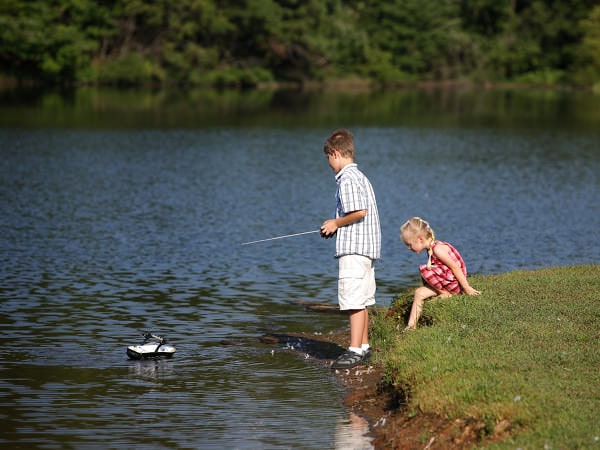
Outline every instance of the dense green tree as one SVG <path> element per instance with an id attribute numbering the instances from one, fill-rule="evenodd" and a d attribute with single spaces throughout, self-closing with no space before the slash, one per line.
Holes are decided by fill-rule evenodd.
<path id="1" fill-rule="evenodd" d="M 511 3 L 507 1 L 489 0 L 461 0 L 460 5 L 460 15 L 462 23 L 462 28 L 467 32 L 493 39 L 500 35 L 507 27 L 513 13 Z"/>
<path id="2" fill-rule="evenodd" d="M 510 4 L 511 10 L 501 31 L 496 38 L 488 42 L 489 54 L 489 65 L 496 78 L 540 82 L 557 82 L 566 81 L 568 73 L 573 70 L 577 48 L 581 43 L 583 30 L 578 23 L 587 16 L 596 0 L 513 0 Z"/>
<path id="3" fill-rule="evenodd" d="M 389 55 L 388 59 L 393 66 L 409 78 L 426 79 L 445 79 L 460 76 L 464 64 L 469 65 L 472 58 L 468 35 L 461 29 L 460 14 L 460 3 L 454 0 L 438 0 L 435 5 L 425 4 L 419 0 L 397 0 L 384 2 L 379 0 L 371 0 L 362 3 L 360 23 L 368 32 L 374 46 Z"/>
<path id="4" fill-rule="evenodd" d="M 232 56 L 245 64 L 258 64 L 268 66 L 277 78 L 283 80 L 302 81 L 320 78 L 328 69 L 335 70 L 330 64 L 337 65 L 340 60 L 337 53 L 340 49 L 340 41 L 350 36 L 342 28 L 348 26 L 341 21 L 349 18 L 348 13 L 337 0 L 245 0 L 245 7 L 232 14 L 232 21 L 236 24 L 237 34 L 232 46 Z M 233 2 L 238 8 L 240 2 Z"/>
<path id="5" fill-rule="evenodd" d="M 600 4 L 592 9 L 587 18 L 581 21 L 580 25 L 583 33 L 582 44 L 577 48 L 575 57 L 577 62 L 576 67 L 571 78 L 575 83 L 582 84 L 592 84 L 600 87 Z"/>
<path id="6" fill-rule="evenodd" d="M 5 0 L 0 3 L 0 74 L 22 80 L 37 80 L 45 82 L 144 83 L 200 83 L 249 86 L 274 80 L 305 83 L 312 80 L 361 78 L 387 84 L 405 81 L 467 79 L 483 81 L 560 82 L 596 83 L 600 71 L 598 33 L 599 23 L 598 0 L 438 0 L 424 3 L 420 0 L 179 0 L 175 2 L 168 0 Z"/>
<path id="7" fill-rule="evenodd" d="M 162 55 L 166 67 L 177 81 L 192 82 L 207 82 L 206 74 L 216 69 L 220 63 L 228 58 L 229 36 L 235 32 L 235 26 L 226 15 L 225 11 L 218 7 L 214 0 L 180 0 L 171 4 L 168 12 L 166 32 Z"/>
<path id="8" fill-rule="evenodd" d="M 106 17 L 95 6 L 94 2 L 86 0 L 58 0 L 23 2 L 16 0 L 4 0 L 0 5 L 0 61 L 4 70 L 15 75 L 34 79 L 51 80 L 74 80 L 90 65 L 92 57 L 98 49 L 98 39 L 106 25 Z"/>

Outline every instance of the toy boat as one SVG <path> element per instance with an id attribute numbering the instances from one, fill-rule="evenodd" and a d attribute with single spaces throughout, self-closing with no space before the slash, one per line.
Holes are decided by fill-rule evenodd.
<path id="1" fill-rule="evenodd" d="M 138 345 L 131 345 L 127 347 L 127 354 L 130 359 L 140 359 L 166 357 L 170 358 L 176 351 L 175 347 L 168 344 L 166 339 L 160 336 L 149 333 L 144 333 L 144 340 L 142 344 Z"/>

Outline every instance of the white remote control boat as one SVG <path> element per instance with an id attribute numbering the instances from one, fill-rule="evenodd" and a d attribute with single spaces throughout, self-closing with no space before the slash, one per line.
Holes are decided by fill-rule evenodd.
<path id="1" fill-rule="evenodd" d="M 166 339 L 160 336 L 149 333 L 144 333 L 144 340 L 142 344 L 138 345 L 131 345 L 127 347 L 127 354 L 130 359 L 140 359 L 164 357 L 170 358 L 176 351 L 175 347 L 168 344 Z"/>

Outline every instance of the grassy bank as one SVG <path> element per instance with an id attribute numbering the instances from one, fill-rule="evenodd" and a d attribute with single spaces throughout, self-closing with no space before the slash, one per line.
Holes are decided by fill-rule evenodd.
<path id="1" fill-rule="evenodd" d="M 449 419 L 471 417 L 486 423 L 482 433 L 486 435 L 498 434 L 499 428 L 506 429 L 509 438 L 491 445 L 487 448 L 600 448 L 600 422 L 597 415 L 600 410 L 600 264 L 516 272 L 499 275 L 470 277 L 471 284 L 483 292 L 479 297 L 459 296 L 451 299 L 426 303 L 420 326 L 416 331 L 403 334 L 399 333 L 406 321 L 405 315 L 412 301 L 412 291 L 400 295 L 389 310 L 375 312 L 372 323 L 372 344 L 379 349 L 378 359 L 384 366 L 384 378 L 405 395 L 410 414 L 436 414 Z"/>

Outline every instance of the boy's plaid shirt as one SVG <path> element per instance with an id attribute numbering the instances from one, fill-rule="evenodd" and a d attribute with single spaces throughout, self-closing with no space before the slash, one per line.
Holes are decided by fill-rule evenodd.
<path id="1" fill-rule="evenodd" d="M 374 260 L 380 258 L 381 246 L 381 231 L 375 195 L 371 184 L 365 175 L 360 171 L 355 163 L 351 163 L 343 168 L 336 176 L 337 187 L 336 198 L 336 218 L 358 210 L 367 210 L 366 218 L 347 226 L 342 227 L 337 230 L 336 247 L 336 257 L 354 254 L 366 256 Z"/>

